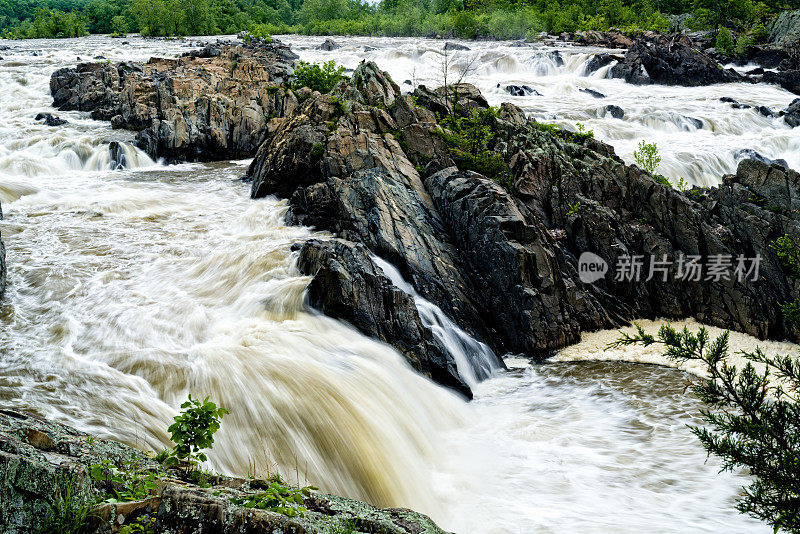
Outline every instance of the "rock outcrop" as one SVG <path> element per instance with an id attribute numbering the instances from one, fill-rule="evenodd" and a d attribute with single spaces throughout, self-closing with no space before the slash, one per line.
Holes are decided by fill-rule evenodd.
<path id="1" fill-rule="evenodd" d="M 627 51 L 623 59 L 611 68 L 611 75 L 616 78 L 621 78 L 630 83 L 639 85 L 654 84 L 696 86 L 730 82 L 742 81 L 742 76 L 732 69 L 724 69 L 714 59 L 694 48 L 691 39 L 684 35 L 673 35 L 671 36 L 658 36 L 650 39 L 638 38 Z"/>
<path id="2" fill-rule="evenodd" d="M 285 45 L 255 40 L 247 44 L 222 44 L 210 46 L 177 59 L 152 59 L 145 64 L 129 63 L 83 63 L 74 68 L 60 69 L 51 76 L 50 86 L 55 105 L 58 109 L 91 111 L 93 118 L 111 121 L 113 128 L 125 128 L 138 131 L 135 143 L 154 157 L 174 161 L 215 160 L 251 157 L 263 140 L 271 118 L 291 115 L 298 104 L 293 93 L 280 87 L 292 71 L 291 63 L 296 57 Z"/>
<path id="3" fill-rule="evenodd" d="M 800 45 L 800 10 L 795 11 L 784 11 L 775 19 L 770 23 L 767 29 L 770 42 L 786 49 L 797 49 Z"/>
<path id="4" fill-rule="evenodd" d="M 90 534 L 112 534 L 125 527 L 140 528 L 131 532 L 147 532 L 197 534 L 211 532 L 223 534 L 262 533 L 278 534 L 327 533 L 343 526 L 345 522 L 356 522 L 358 532 L 378 532 L 390 534 L 446 534 L 426 516 L 404 509 L 380 509 L 364 503 L 341 497 L 314 492 L 305 497 L 303 505 L 308 511 L 293 517 L 266 510 L 247 508 L 234 504 L 233 499 L 245 499 L 262 491 L 269 484 L 252 478 L 247 480 L 214 475 L 208 477 L 208 483 L 200 486 L 176 478 L 176 472 L 169 472 L 143 452 L 112 441 L 97 439 L 70 428 L 32 415 L 4 410 L 0 412 L 0 531 L 7 534 L 26 534 L 40 529 L 49 509 L 70 490 L 74 507 L 86 505 L 94 512 L 84 523 L 81 531 Z M 91 467 L 105 461 L 118 469 L 138 477 L 152 477 L 155 488 L 142 499 L 106 504 L 94 504 L 105 498 L 108 489 L 103 482 L 95 480 L 89 474 Z"/>
<path id="5" fill-rule="evenodd" d="M 341 83 L 331 95 L 313 95 L 292 117 L 288 117 L 266 138 L 250 168 L 253 197 L 276 194 L 291 198 L 287 221 L 332 231 L 339 239 L 329 244 L 311 243 L 302 252 L 301 270 L 320 277 L 312 283 L 313 301 L 328 314 L 346 319 L 370 335 L 393 344 L 408 355 L 412 364 L 433 376 L 433 369 L 453 369 L 448 360 L 434 361 L 426 340 L 408 300 L 397 297 L 369 260 L 366 249 L 396 265 L 422 296 L 440 306 L 460 326 L 499 353 L 510 352 L 539 356 L 577 341 L 583 331 L 616 326 L 639 317 L 693 317 L 710 324 L 735 329 L 763 338 L 793 335 L 780 312 L 780 305 L 797 297 L 799 288 L 777 258 L 771 244 L 784 234 L 800 241 L 800 226 L 792 207 L 800 196 L 800 181 L 796 172 L 748 159 L 718 188 L 682 192 L 661 184 L 634 166 L 626 166 L 609 146 L 584 136 L 558 135 L 525 118 L 521 110 L 509 104 L 485 115 L 483 126 L 491 131 L 490 149 L 508 163 L 508 176 L 500 183 L 453 164 L 457 153 L 444 141 L 454 134 L 431 113 L 465 115 L 487 106 L 477 90 L 465 84 L 447 91 L 419 88 L 411 100 L 372 63 L 358 67 L 351 83 Z M 638 277 L 607 276 L 591 283 L 581 280 L 578 258 L 590 251 L 612 269 L 631 259 L 643 259 Z M 706 265 L 697 277 L 686 278 L 686 260 L 697 257 L 730 262 L 726 275 L 716 276 Z M 740 258 L 761 258 L 759 277 L 733 276 Z M 670 264 L 660 271 L 650 258 Z"/>

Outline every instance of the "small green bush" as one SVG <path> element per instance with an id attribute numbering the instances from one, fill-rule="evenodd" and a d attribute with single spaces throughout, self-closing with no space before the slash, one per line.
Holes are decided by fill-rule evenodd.
<path id="1" fill-rule="evenodd" d="M 730 31 L 722 25 L 718 31 L 715 46 L 716 50 L 720 53 L 727 56 L 731 56 L 734 51 L 734 43 Z"/>
<path id="2" fill-rule="evenodd" d="M 659 165 L 661 160 L 656 143 L 648 143 L 644 140 L 641 140 L 636 151 L 633 153 L 635 161 L 640 168 L 652 176 Z"/>
<path id="3" fill-rule="evenodd" d="M 335 86 L 340 81 L 346 78 L 344 75 L 344 67 L 335 65 L 335 62 L 332 60 L 325 63 L 321 66 L 315 63 L 300 62 L 291 78 L 291 88 L 296 89 L 307 87 L 314 91 L 318 91 L 321 93 L 329 93 Z"/>
<path id="4" fill-rule="evenodd" d="M 436 131 L 442 138 L 448 148 L 448 152 L 460 169 L 475 171 L 489 178 L 506 187 L 510 186 L 510 172 L 507 164 L 501 154 L 494 152 L 491 147 L 494 136 L 491 125 L 497 110 L 489 109 L 475 109 L 468 116 L 448 115 L 439 121 L 443 128 Z"/>
<path id="5" fill-rule="evenodd" d="M 800 332 L 800 300 L 796 299 L 796 300 L 785 303 L 781 305 L 781 310 L 787 324 L 793 328 L 796 332 Z"/>
<path id="6" fill-rule="evenodd" d="M 120 469 L 115 466 L 108 458 L 91 466 L 89 470 L 90 477 L 95 481 L 100 483 L 105 491 L 100 498 L 99 502 L 112 503 L 133 501 L 146 498 L 153 494 L 157 488 L 156 477 L 154 473 L 145 473 Z"/>
<path id="7" fill-rule="evenodd" d="M 242 498 L 235 498 L 230 500 L 235 504 L 251 509 L 261 509 L 279 513 L 288 517 L 302 516 L 308 509 L 303 506 L 305 498 L 310 496 L 312 490 L 318 489 L 312 486 L 303 487 L 298 489 L 289 487 L 277 482 L 271 482 L 264 492 L 252 495 Z"/>
<path id="8" fill-rule="evenodd" d="M 800 279 L 800 257 L 798 254 L 798 246 L 796 242 L 788 236 L 785 235 L 778 238 L 770 244 L 770 248 L 775 252 L 781 264 L 786 272 L 794 278 Z"/>
<path id="9" fill-rule="evenodd" d="M 174 423 L 167 429 L 171 434 L 171 439 L 175 446 L 169 458 L 164 462 L 167 467 L 177 466 L 181 461 L 187 461 L 191 467 L 195 467 L 198 462 L 206 461 L 207 457 L 203 450 L 211 448 L 214 442 L 213 434 L 220 428 L 220 420 L 224 415 L 229 413 L 225 408 L 218 407 L 206 397 L 202 402 L 189 396 L 188 400 L 181 405 L 183 411 L 174 418 Z"/>

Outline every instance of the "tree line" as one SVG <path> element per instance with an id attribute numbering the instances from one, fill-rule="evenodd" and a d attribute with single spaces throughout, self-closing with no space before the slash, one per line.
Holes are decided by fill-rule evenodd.
<path id="1" fill-rule="evenodd" d="M 761 37 L 764 24 L 783 10 L 800 9 L 800 0 L 383 0 L 374 5 L 362 0 L 0 0 L 0 35 L 13 38 L 70 37 L 94 33 L 104 34 L 134 32 L 149 36 L 166 36 L 231 34 L 250 30 L 262 34 L 293 33 L 326 35 L 343 34 L 406 36 L 444 35 L 465 38 L 491 38 L 510 39 L 531 38 L 543 31 L 555 33 L 615 28 L 631 35 L 644 30 L 671 31 L 675 23 L 667 15 L 688 14 L 685 25 L 693 29 L 716 29 L 722 25 L 738 32 L 753 32 Z"/>

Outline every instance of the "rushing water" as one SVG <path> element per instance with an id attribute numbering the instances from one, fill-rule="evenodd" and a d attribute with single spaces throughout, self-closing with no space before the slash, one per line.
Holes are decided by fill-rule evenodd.
<path id="1" fill-rule="evenodd" d="M 778 87 L 765 84 L 724 84 L 698 88 L 630 85 L 621 80 L 608 78 L 611 64 L 587 76 L 586 63 L 598 49 L 572 47 L 564 44 L 559 48 L 507 42 L 464 42 L 471 50 L 448 52 L 448 82 L 463 79 L 478 86 L 492 106 L 505 101 L 513 102 L 539 121 L 558 123 L 575 131 L 578 122 L 594 132 L 598 138 L 611 144 L 626 162 L 634 163 L 633 153 L 640 141 L 656 142 L 663 159 L 658 171 L 674 181 L 682 177 L 687 183 L 705 186 L 716 185 L 723 174 L 734 172 L 738 163 L 736 153 L 744 149 L 754 150 L 771 159 L 785 159 L 791 168 L 800 169 L 800 134 L 787 126 L 782 118 L 766 118 L 753 109 L 733 109 L 718 99 L 727 95 L 745 104 L 770 107 L 776 112 L 785 109 L 796 96 Z M 304 60 L 320 62 L 332 59 L 349 68 L 355 68 L 362 59 L 373 60 L 391 75 L 403 90 L 411 90 L 416 83 L 435 87 L 442 84 L 444 59 L 443 41 L 420 39 L 340 37 L 333 38 L 342 47 L 331 51 L 317 49 L 323 38 L 285 35 L 284 39 Z M 503 88 L 509 84 L 528 85 L 541 95 L 511 97 Z M 606 105 L 617 105 L 625 111 L 623 119 L 614 119 L 606 110 Z M 580 89 L 599 91 L 606 98 L 596 98 Z M 703 121 L 700 129 L 691 118 Z"/>
<path id="2" fill-rule="evenodd" d="M 7 246 L 10 286 L 0 306 L 0 407 L 36 411 L 95 434 L 155 450 L 169 445 L 165 430 L 186 394 L 209 395 L 229 409 L 210 456 L 209 468 L 242 475 L 279 471 L 287 478 L 383 505 L 403 505 L 428 513 L 445 528 L 461 533 L 599 532 L 767 532 L 764 526 L 735 512 L 733 502 L 746 477 L 719 471 L 685 426 L 698 423 L 698 401 L 684 391 L 687 374 L 653 365 L 572 360 L 609 359 L 664 363 L 657 355 L 637 349 L 613 352 L 603 348 L 616 334 L 603 331 L 562 352 L 559 362 L 531 366 L 521 360 L 477 385 L 471 403 L 415 374 L 396 351 L 304 306 L 304 291 L 309 279 L 298 274 L 291 245 L 322 233 L 284 225 L 285 201 L 248 199 L 248 186 L 239 181 L 247 162 L 161 166 L 126 144 L 130 169 L 109 171 L 109 141 L 129 142 L 131 136 L 77 112 L 58 112 L 71 123 L 60 127 L 41 126 L 32 117 L 49 109 L 48 80 L 52 70 L 98 54 L 113 60 L 177 54 L 188 47 L 180 41 L 94 39 L 16 42 L 0 62 L 0 196 L 6 216 L 0 228 Z M 552 95 L 547 113 L 575 119 L 568 103 L 578 98 L 570 88 L 580 77 L 536 67 L 524 72 L 531 51 L 500 46 L 494 76 L 506 64 L 510 77 L 554 91 L 564 86 L 564 103 Z M 361 52 L 389 69 L 407 69 L 416 60 L 419 75 L 431 64 L 410 40 L 370 40 L 379 51 Z M 631 89 L 617 101 L 631 110 L 647 108 L 634 95 L 671 94 L 671 109 L 688 109 L 698 101 L 690 92 L 661 88 Z M 787 137 L 778 123 L 747 129 L 748 137 Z M 615 131 L 611 119 L 598 118 L 588 124 L 603 135 Z M 789 99 L 780 90 L 761 88 L 772 106 Z M 429 310 L 448 336 L 457 334 L 443 316 Z M 727 95 L 758 94 L 752 87 L 730 86 Z M 353 63 L 360 53 L 350 46 L 337 56 Z M 734 336 L 735 348 L 754 343 L 750 337 Z M 715 144 L 725 144 L 732 134 L 709 135 Z M 769 344 L 768 351 L 794 350 L 792 345 Z M 477 360 L 461 336 L 466 361 Z M 305 48 L 305 58 L 316 59 L 322 54 Z M 752 145 L 774 157 L 788 155 Z M 667 157 L 677 161 L 680 153 L 676 148 Z M 592 78 L 590 84 L 618 83 Z M 292 38 L 309 46 L 312 39 Z M 710 96 L 704 109 L 715 107 Z"/>

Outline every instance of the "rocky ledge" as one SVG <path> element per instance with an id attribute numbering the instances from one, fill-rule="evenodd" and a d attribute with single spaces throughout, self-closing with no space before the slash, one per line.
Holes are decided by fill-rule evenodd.
<path id="1" fill-rule="evenodd" d="M 742 161 L 736 175 L 726 176 L 719 188 L 681 191 L 660 182 L 634 166 L 625 165 L 608 144 L 526 120 L 521 110 L 509 104 L 490 110 L 477 88 L 464 84 L 434 91 L 421 87 L 412 95 L 402 95 L 394 82 L 373 63 L 361 63 L 350 81 L 339 84 L 330 95 L 315 93 L 291 115 L 276 119 L 250 167 L 253 198 L 273 194 L 291 198 L 287 221 L 334 232 L 337 240 L 307 242 L 300 251 L 300 269 L 315 277 L 309 288 L 310 302 L 328 314 L 348 320 L 365 333 L 397 346 L 416 368 L 453 387 L 460 381 L 448 354 L 432 341 L 405 292 L 394 286 L 371 259 L 375 254 L 395 265 L 420 295 L 442 308 L 457 324 L 500 354 L 510 352 L 540 357 L 579 340 L 582 331 L 618 326 L 639 317 L 692 317 L 709 324 L 739 330 L 764 339 L 794 335 L 779 306 L 798 297 L 798 283 L 773 251 L 773 242 L 783 236 L 799 241 L 800 174 L 753 160 Z M 648 276 L 646 262 L 639 279 L 616 279 L 613 273 L 591 284 L 580 280 L 578 258 L 584 251 L 595 254 L 612 269 L 628 258 L 668 259 L 671 266 L 664 276 Z M 705 271 L 698 278 L 678 281 L 681 257 L 723 257 L 736 259 L 761 257 L 759 279 L 713 278 Z M 502 170 L 493 180 L 470 169 L 470 156 L 452 142 L 458 121 L 476 121 L 486 148 L 481 156 L 500 155 Z"/>
<path id="2" fill-rule="evenodd" d="M 425 516 L 405 509 L 379 509 L 364 503 L 336 496 L 313 492 L 304 498 L 303 505 L 308 511 L 293 517 L 270 511 L 239 506 L 231 500 L 246 499 L 257 494 L 269 485 L 265 481 L 210 475 L 203 485 L 192 484 L 175 477 L 175 472 L 167 472 L 155 461 L 143 452 L 116 442 L 98 439 L 66 426 L 47 421 L 37 416 L 4 410 L 0 414 L 0 532 L 8 534 L 25 534 L 39 531 L 48 515 L 55 509 L 71 506 L 73 510 L 89 507 L 88 517 L 81 532 L 88 534 L 107 534 L 119 532 L 155 532 L 169 534 L 229 533 L 300 534 L 344 532 L 342 525 L 355 525 L 355 533 L 406 534 L 446 534 Z M 111 484 L 116 492 L 124 492 L 118 481 L 100 482 L 89 475 L 93 467 L 103 462 L 109 467 L 149 481 L 152 488 L 144 498 L 94 505 L 105 497 Z M 61 528 L 76 527 L 74 522 L 61 524 Z"/>
<path id="3" fill-rule="evenodd" d="M 136 144 L 155 158 L 164 158 L 169 161 L 213 160 L 250 157 L 261 143 L 269 118 L 291 114 L 297 105 L 295 96 L 280 87 L 292 71 L 291 62 L 297 57 L 284 45 L 277 41 L 266 43 L 257 40 L 247 44 L 218 43 L 175 59 L 154 58 L 144 64 L 131 62 L 117 63 L 81 63 L 75 68 L 62 68 L 51 75 L 50 86 L 55 105 L 58 109 L 91 111 L 94 119 L 110 120 L 113 128 L 125 128 L 137 131 Z"/>

